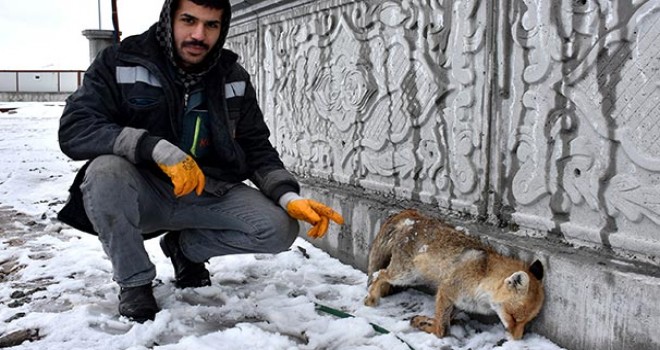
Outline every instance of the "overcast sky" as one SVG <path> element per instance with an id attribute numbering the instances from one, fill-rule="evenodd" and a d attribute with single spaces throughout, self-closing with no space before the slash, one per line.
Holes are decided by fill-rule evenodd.
<path id="1" fill-rule="evenodd" d="M 87 39 L 81 34 L 84 29 L 99 29 L 99 21 L 98 0 L 0 0 L 0 70 L 27 69 L 86 69 L 89 64 L 89 48 Z M 118 0 L 119 27 L 123 37 L 141 33 L 157 21 L 163 0 Z M 111 0 L 101 0 L 101 29 L 112 29 Z"/>

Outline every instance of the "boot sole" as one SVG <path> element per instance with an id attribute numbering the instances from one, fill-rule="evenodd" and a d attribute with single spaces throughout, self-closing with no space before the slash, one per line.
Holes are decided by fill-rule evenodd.
<path id="1" fill-rule="evenodd" d="M 155 314 L 153 318 L 145 317 L 135 317 L 123 316 L 126 317 L 131 321 L 136 322 L 142 324 L 149 320 L 153 321 L 155 318 Z"/>

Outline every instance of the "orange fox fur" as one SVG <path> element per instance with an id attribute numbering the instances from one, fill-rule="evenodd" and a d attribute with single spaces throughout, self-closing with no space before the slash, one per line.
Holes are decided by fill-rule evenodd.
<path id="1" fill-rule="evenodd" d="M 435 297 L 435 318 L 417 315 L 410 321 L 414 327 L 441 337 L 445 336 L 454 307 L 469 312 L 484 314 L 497 314 L 507 330 L 509 339 L 521 339 L 525 325 L 539 313 L 544 299 L 544 290 L 541 280 L 543 276 L 543 266 L 537 259 L 530 267 L 521 261 L 498 254 L 492 248 L 440 221 L 424 216 L 413 210 L 405 210 L 387 219 L 372 243 L 369 256 L 369 288 L 364 303 L 369 306 L 377 305 L 380 298 L 391 294 L 393 286 L 429 286 L 437 290 Z"/>

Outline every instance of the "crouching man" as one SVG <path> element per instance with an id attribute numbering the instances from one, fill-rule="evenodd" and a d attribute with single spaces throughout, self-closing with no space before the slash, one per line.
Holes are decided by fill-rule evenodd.
<path id="1" fill-rule="evenodd" d="M 152 284 L 156 271 L 145 250 L 143 239 L 165 233 L 159 242 L 164 254 L 171 259 L 175 273 L 175 285 L 180 288 L 206 286 L 211 284 L 209 273 L 204 264 L 210 257 L 246 253 L 276 253 L 288 249 L 299 231 L 297 219 L 312 223 L 309 235 L 316 238 L 325 235 L 330 219 L 340 224 L 344 221 L 339 214 L 322 204 L 299 196 L 299 183 L 285 168 L 278 154 L 269 141 L 269 131 L 259 108 L 249 75 L 237 62 L 237 54 L 223 48 L 231 17 L 230 0 L 165 0 L 158 22 L 141 35 L 133 36 L 101 52 L 88 69 L 81 87 L 68 98 L 60 123 L 59 140 L 62 151 L 74 160 L 89 160 L 78 174 L 70 190 L 71 196 L 59 215 L 60 220 L 80 229 L 97 235 L 113 267 L 113 277 L 120 287 L 119 313 L 140 322 L 154 318 L 159 309 L 152 293 Z M 250 179 L 258 188 L 249 187 L 242 182 Z"/>

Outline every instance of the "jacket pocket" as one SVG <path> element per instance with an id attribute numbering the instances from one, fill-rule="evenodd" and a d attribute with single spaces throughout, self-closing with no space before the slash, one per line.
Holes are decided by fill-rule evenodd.
<path id="1" fill-rule="evenodd" d="M 128 127 L 129 126 L 146 129 L 153 133 L 169 126 L 167 119 L 169 115 L 167 108 L 167 103 L 162 88 L 150 86 L 140 83 L 125 86 L 122 91 L 123 97 L 121 113 Z"/>
<path id="2" fill-rule="evenodd" d="M 165 99 L 164 92 L 161 88 L 149 86 L 140 86 L 143 85 L 139 83 L 124 89 L 124 106 L 130 110 L 148 110 L 153 109 L 165 104 Z"/>
<path id="3" fill-rule="evenodd" d="M 156 106 L 160 103 L 160 100 L 156 98 L 150 97 L 133 97 L 128 99 L 128 103 L 131 108 L 140 109 L 147 109 L 152 108 Z"/>

